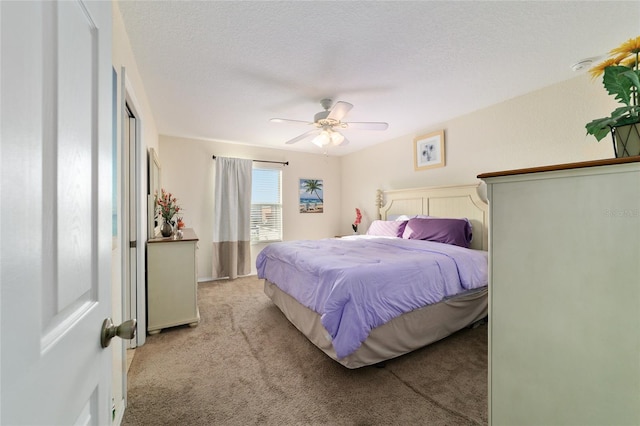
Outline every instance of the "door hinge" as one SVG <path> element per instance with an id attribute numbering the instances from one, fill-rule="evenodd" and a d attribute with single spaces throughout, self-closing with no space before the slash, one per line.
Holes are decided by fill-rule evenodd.
<path id="1" fill-rule="evenodd" d="M 135 239 L 134 241 L 130 241 L 130 248 L 136 248 L 137 246 L 137 242 Z"/>

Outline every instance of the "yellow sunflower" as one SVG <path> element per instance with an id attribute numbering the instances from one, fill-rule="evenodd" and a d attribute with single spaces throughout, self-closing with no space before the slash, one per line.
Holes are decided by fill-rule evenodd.
<path id="1" fill-rule="evenodd" d="M 610 55 L 615 55 L 619 54 L 623 55 L 636 54 L 640 53 L 640 35 L 634 39 L 630 39 L 622 44 L 618 47 L 610 51 Z"/>
<path id="2" fill-rule="evenodd" d="M 639 59 L 635 56 L 630 56 L 626 58 L 625 58 L 619 62 L 619 65 L 628 67 L 629 68 L 635 68 Z"/>
<path id="3" fill-rule="evenodd" d="M 610 66 L 613 66 L 618 64 L 617 60 L 616 59 L 618 58 L 610 58 L 593 67 L 589 70 L 590 75 L 591 73 L 591 78 L 594 79 L 598 77 L 604 73 L 604 69 Z"/>

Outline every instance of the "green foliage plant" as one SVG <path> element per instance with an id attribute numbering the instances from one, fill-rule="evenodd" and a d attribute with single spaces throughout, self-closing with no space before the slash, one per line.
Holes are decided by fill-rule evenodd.
<path id="1" fill-rule="evenodd" d="M 587 134 L 592 134 L 599 142 L 610 132 L 611 128 L 640 122 L 639 116 L 640 110 L 639 104 L 640 88 L 640 71 L 638 67 L 638 62 L 640 50 L 640 36 L 623 43 L 618 47 L 609 52 L 609 58 L 589 70 L 593 80 L 603 74 L 603 85 L 608 94 L 612 95 L 622 105 L 614 110 L 610 116 L 593 120 L 586 125 Z"/>

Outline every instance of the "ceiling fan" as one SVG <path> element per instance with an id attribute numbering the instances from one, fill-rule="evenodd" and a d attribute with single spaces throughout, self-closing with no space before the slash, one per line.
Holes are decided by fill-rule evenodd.
<path id="1" fill-rule="evenodd" d="M 313 122 L 279 118 L 273 118 L 269 121 L 277 123 L 292 123 L 296 124 L 301 123 L 308 125 L 313 125 L 314 129 L 308 131 L 284 143 L 292 144 L 300 141 L 315 135 L 312 142 L 321 148 L 330 145 L 345 145 L 350 142 L 336 129 L 345 129 L 384 130 L 388 129 L 388 123 L 382 122 L 345 122 L 341 121 L 354 106 L 348 102 L 338 101 L 332 106 L 332 99 L 322 99 L 320 103 L 324 110 L 315 114 Z"/>

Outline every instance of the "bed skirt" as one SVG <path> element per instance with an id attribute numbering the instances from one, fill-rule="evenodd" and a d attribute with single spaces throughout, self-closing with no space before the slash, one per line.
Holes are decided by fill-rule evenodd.
<path id="1" fill-rule="evenodd" d="M 372 330 L 368 337 L 355 352 L 343 358 L 338 359 L 331 343 L 328 333 L 321 323 L 320 315 L 299 303 L 292 297 L 278 288 L 274 283 L 264 280 L 264 292 L 284 314 L 290 322 L 314 344 L 330 357 L 346 367 L 352 369 L 375 364 L 400 356 L 439 340 L 487 316 L 488 312 L 488 287 L 483 287 L 410 312 L 398 317 Z"/>

